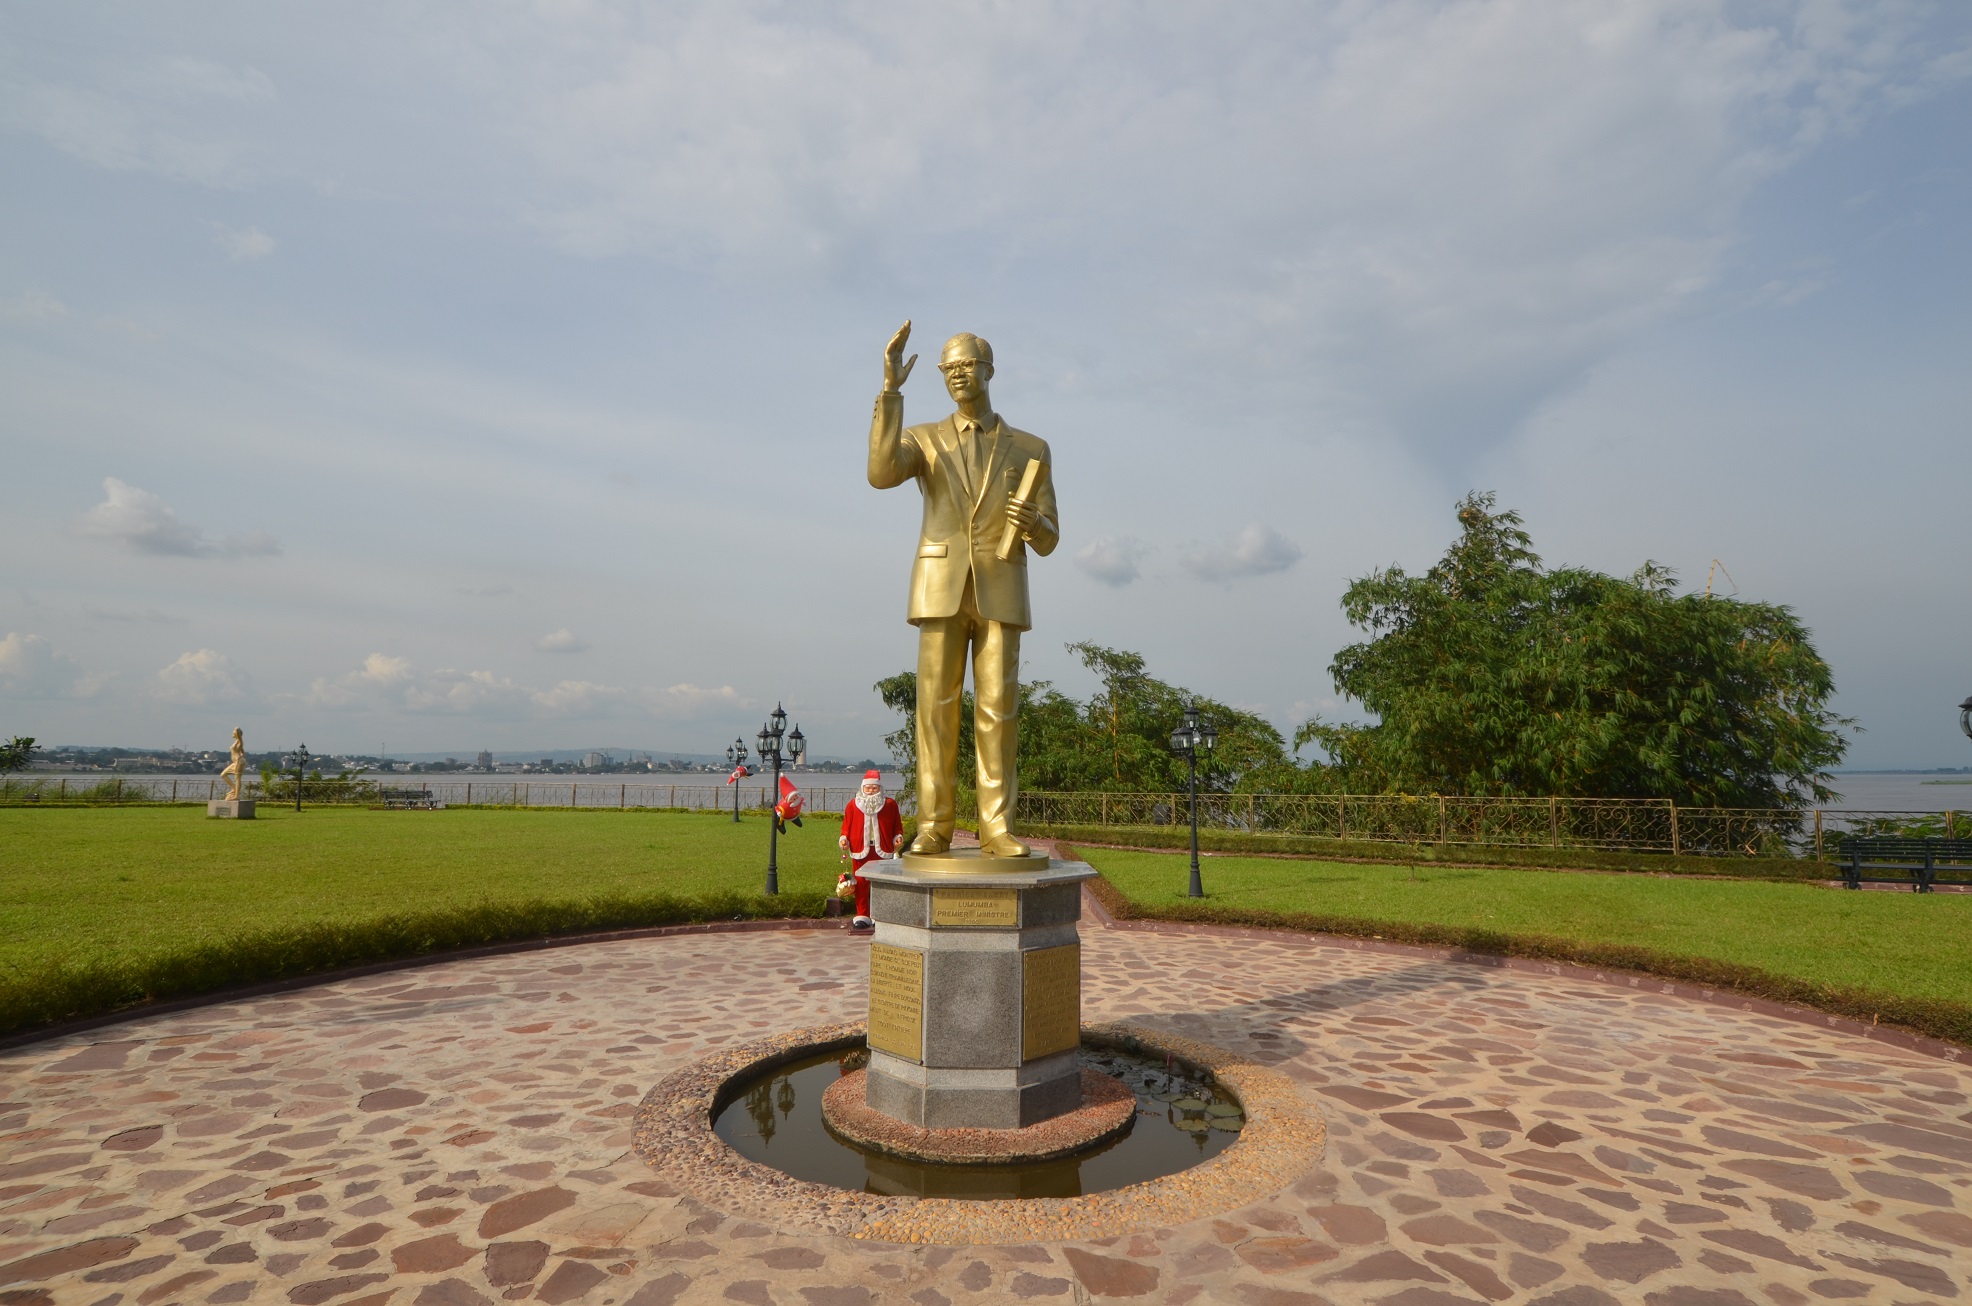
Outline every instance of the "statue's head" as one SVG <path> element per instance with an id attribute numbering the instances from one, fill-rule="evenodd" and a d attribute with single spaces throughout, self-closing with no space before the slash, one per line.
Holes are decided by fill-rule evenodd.
<path id="1" fill-rule="evenodd" d="M 233 728 L 232 734 L 235 742 L 240 742 L 243 738 L 243 729 L 237 726 Z"/>
<path id="2" fill-rule="evenodd" d="M 993 374 L 993 353 L 988 342 L 970 333 L 959 333 L 946 342 L 939 365 L 951 397 L 960 402 L 985 396 L 988 382 Z"/>

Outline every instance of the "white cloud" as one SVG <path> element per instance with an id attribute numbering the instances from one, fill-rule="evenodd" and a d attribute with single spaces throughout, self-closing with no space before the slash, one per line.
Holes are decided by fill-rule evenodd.
<path id="1" fill-rule="evenodd" d="M 750 706 L 753 700 L 743 698 L 731 684 L 709 689 L 690 683 L 678 683 L 647 695 L 647 700 L 653 711 L 666 716 L 690 718 L 716 714 L 722 709 Z"/>
<path id="2" fill-rule="evenodd" d="M 63 302 L 53 296 L 37 290 L 29 290 L 0 302 L 0 316 L 16 320 L 41 321 L 53 321 L 72 316 L 72 310 Z"/>
<path id="3" fill-rule="evenodd" d="M 1236 534 L 1214 545 L 1196 548 L 1182 556 L 1181 561 L 1185 568 L 1201 579 L 1218 582 L 1282 571 L 1294 565 L 1302 556 L 1302 548 L 1263 523 L 1253 522 Z"/>
<path id="4" fill-rule="evenodd" d="M 234 261 L 256 261 L 271 255 L 278 245 L 275 239 L 254 225 L 240 230 L 216 224 L 214 232 L 215 243 Z"/>
<path id="5" fill-rule="evenodd" d="M 537 641 L 536 648 L 545 651 L 563 653 L 572 653 L 584 651 L 590 646 L 567 628 L 562 628 L 543 636 Z"/>
<path id="6" fill-rule="evenodd" d="M 156 494 L 130 485 L 114 477 L 104 479 L 105 500 L 89 510 L 81 520 L 82 533 L 119 541 L 139 552 L 193 557 L 208 549 L 199 529 L 180 520 L 172 509 Z"/>
<path id="7" fill-rule="evenodd" d="M 10 697 L 25 699 L 47 699 L 73 696 L 83 689 L 81 667 L 74 658 L 56 649 L 45 639 L 37 635 L 9 632 L 0 642 L 0 691 Z"/>
<path id="8" fill-rule="evenodd" d="M 456 87 L 531 166 L 509 203 L 556 244 L 577 254 L 638 253 L 755 276 L 792 265 L 824 278 L 876 249 L 912 267 L 955 239 L 997 251 L 1004 258 L 1082 260 L 1075 298 L 1106 304 L 1113 351 L 1293 389 L 1311 422 L 1392 422 L 1428 444 L 1498 438 L 1503 422 L 1637 332 L 1685 310 L 1717 283 L 1745 204 L 1761 183 L 1815 143 L 1965 74 L 1934 49 L 1921 14 L 1894 6 L 1828 0 L 1784 20 L 1717 0 L 1408 0 L 1137 12 L 1074 4 L 945 9 L 934 20 L 890 23 L 858 6 L 814 6 L 770 15 L 747 6 L 680 6 L 603 20 L 588 6 L 543 7 L 456 37 L 481 55 L 455 63 Z M 937 111 L 896 112 L 937 86 Z M 898 212 L 935 212 L 936 221 L 898 224 Z"/>
<path id="9" fill-rule="evenodd" d="M 1102 536 L 1085 545 L 1075 556 L 1075 562 L 1082 570 L 1101 583 L 1114 587 L 1125 587 L 1140 578 L 1140 562 L 1148 553 L 1147 547 L 1133 535 Z"/>
<path id="10" fill-rule="evenodd" d="M 85 513 L 77 526 L 82 534 L 114 540 L 139 553 L 191 557 L 215 556 L 238 557 L 267 557 L 281 554 L 280 541 L 265 531 L 252 531 L 215 542 L 207 539 L 199 528 L 182 520 L 160 496 L 110 476 L 103 481 L 105 499 Z"/>
<path id="11" fill-rule="evenodd" d="M 145 172 L 212 186 L 238 185 L 247 176 L 249 121 L 241 106 L 274 98 L 272 81 L 255 67 L 231 67 L 196 59 L 145 54 L 121 60 L 102 54 L 85 73 L 58 79 L 23 74 L 0 80 L 0 122 L 32 134 L 85 162 L 111 170 Z"/>
<path id="12" fill-rule="evenodd" d="M 154 676 L 154 694 L 164 702 L 185 706 L 209 707 L 222 705 L 248 710 L 260 707 L 261 699 L 251 677 L 223 654 L 207 647 L 182 655 Z"/>
<path id="13" fill-rule="evenodd" d="M 627 699 L 626 692 L 619 688 L 583 681 L 564 680 L 547 690 L 534 693 L 532 697 L 535 704 L 549 714 L 557 716 L 579 716 L 598 715 L 617 708 Z"/>
<path id="14" fill-rule="evenodd" d="M 624 689 L 586 681 L 565 680 L 548 689 L 531 689 L 495 672 L 483 670 L 419 669 L 408 659 L 374 652 L 357 668 L 339 677 L 314 679 L 306 699 L 309 706 L 341 711 L 399 711 L 416 714 L 469 715 L 492 717 L 574 717 L 598 715 L 620 707 L 630 697 Z"/>

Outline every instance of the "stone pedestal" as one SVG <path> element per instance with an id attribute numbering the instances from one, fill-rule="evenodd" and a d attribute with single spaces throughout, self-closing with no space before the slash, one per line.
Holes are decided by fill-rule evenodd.
<path id="1" fill-rule="evenodd" d="M 254 819 L 257 800 L 243 798 L 213 800 L 208 803 L 208 817 L 213 818 L 240 819 Z"/>
<path id="2" fill-rule="evenodd" d="M 873 919 L 867 1105 L 885 1115 L 921 1128 L 1023 1128 L 1080 1108 L 1079 934 L 1080 884 L 1097 873 L 1084 863 L 1052 861 L 1040 855 L 1023 859 L 980 858 L 969 850 L 930 857 L 915 855 L 866 867 Z"/>

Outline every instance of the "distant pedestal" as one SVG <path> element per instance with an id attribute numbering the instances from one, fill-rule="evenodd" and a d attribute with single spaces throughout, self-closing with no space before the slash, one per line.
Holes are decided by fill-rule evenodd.
<path id="1" fill-rule="evenodd" d="M 222 799 L 208 802 L 208 817 L 213 818 L 236 819 L 255 819 L 257 799 Z"/>
<path id="2" fill-rule="evenodd" d="M 861 873 L 870 882 L 875 934 L 871 945 L 868 1106 L 894 1119 L 927 1129 L 1019 1129 L 1077 1110 L 1082 1104 L 1079 1052 L 1079 885 L 1097 873 L 1083 862 L 986 858 L 967 852 L 870 864 Z"/>

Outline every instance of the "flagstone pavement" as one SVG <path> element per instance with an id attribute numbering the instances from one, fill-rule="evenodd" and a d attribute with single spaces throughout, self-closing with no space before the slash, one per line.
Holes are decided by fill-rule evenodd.
<path id="1" fill-rule="evenodd" d="M 1632 986 L 1277 935 L 1111 929 L 1085 919 L 1085 1019 L 1132 1020 L 1249 1054 L 1293 1078 L 1329 1122 L 1327 1155 L 1289 1190 L 1252 1193 L 1250 1205 L 1109 1240 L 1010 1246 L 903 1246 L 821 1235 L 722 1212 L 660 1179 L 631 1152 L 630 1118 L 651 1084 L 711 1051 L 789 1028 L 861 1018 L 866 944 L 840 929 L 666 935 L 445 963 L 152 1017 L 0 1053 L 0 1304 L 334 1303 L 338 1306 L 469 1306 L 510 1301 L 635 1306 L 706 1302 L 796 1306 L 1110 1299 L 1287 1306 L 1309 1303 L 1729 1306 L 1957 1300 L 1972 1280 L 1972 1068 L 1818 1026 Z"/>

